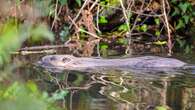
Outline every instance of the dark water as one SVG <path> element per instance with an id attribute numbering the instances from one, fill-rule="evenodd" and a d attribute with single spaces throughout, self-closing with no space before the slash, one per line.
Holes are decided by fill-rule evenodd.
<path id="1" fill-rule="evenodd" d="M 32 64 L 25 64 L 17 69 L 17 73 L 20 73 L 24 79 L 28 80 L 30 79 L 36 82 L 39 86 L 41 90 L 51 93 L 61 88 L 64 88 L 69 91 L 69 93 L 62 102 L 62 106 L 65 105 L 65 108 L 69 110 L 195 110 L 195 72 L 192 70 L 188 70 L 165 72 L 158 72 L 130 71 L 108 70 L 103 73 L 90 73 L 74 71 L 65 71 L 62 73 L 51 73 L 48 71 L 38 67 Z M 194 60 L 189 60 L 193 58 L 190 58 L 176 56 L 180 59 L 189 63 L 195 64 Z"/>

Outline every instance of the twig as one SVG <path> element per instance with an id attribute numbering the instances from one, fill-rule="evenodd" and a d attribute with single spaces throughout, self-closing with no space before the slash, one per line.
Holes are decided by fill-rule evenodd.
<path id="1" fill-rule="evenodd" d="M 126 11 L 127 11 L 137 14 L 145 16 L 154 17 L 162 17 L 164 15 L 162 14 L 145 14 L 138 11 L 135 11 L 127 9 Z M 107 7 L 119 10 L 124 10 L 120 8 L 119 8 L 109 5 L 96 4 L 103 7 Z"/>
<path id="2" fill-rule="evenodd" d="M 71 21 L 74 26 L 76 27 L 79 32 L 83 32 L 88 34 L 98 39 L 103 39 L 101 38 L 95 34 L 89 32 L 82 29 L 77 26 L 75 22 L 74 22 L 70 16 L 67 17 L 71 20 Z"/>
<path id="3" fill-rule="evenodd" d="M 171 56 L 172 52 L 172 46 L 171 33 L 169 26 L 169 24 L 166 11 L 165 0 L 162 1 L 163 7 L 163 13 L 166 25 L 168 37 L 168 55 Z"/>
<path id="4" fill-rule="evenodd" d="M 85 0 L 85 1 L 82 6 L 81 8 L 74 19 L 71 21 L 73 21 L 72 24 L 69 26 L 69 30 L 72 26 L 73 25 L 75 25 L 73 23 L 76 22 L 76 21 L 85 7 L 90 0 Z"/>
<path id="5" fill-rule="evenodd" d="M 56 22 L 58 15 L 57 6 L 58 8 L 58 0 L 56 0 L 55 10 L 55 14 L 54 19 L 52 23 L 51 30 L 53 30 L 53 28 Z"/>
<path id="6" fill-rule="evenodd" d="M 125 20 L 128 30 L 129 33 L 130 31 L 130 26 L 128 25 L 130 25 L 128 16 L 127 15 L 126 10 L 123 4 L 123 2 L 124 1 L 120 0 L 120 4 L 122 8 L 123 14 L 125 18 Z M 131 36 L 128 36 L 128 44 L 129 42 L 128 50 L 130 50 L 131 38 Z M 126 55 L 128 53 L 126 50 Z M 130 53 L 131 55 L 131 51 L 129 51 Z"/>
<path id="7" fill-rule="evenodd" d="M 52 49 L 48 50 L 44 50 L 38 51 L 23 51 L 15 52 L 11 52 L 11 54 L 19 54 L 23 55 L 36 54 L 46 53 L 49 54 L 56 53 L 56 50 Z"/>
<path id="8" fill-rule="evenodd" d="M 40 50 L 51 49 L 60 48 L 69 47 L 72 45 L 45 45 L 43 46 L 39 46 L 27 47 L 19 49 L 19 51 L 27 51 Z"/>

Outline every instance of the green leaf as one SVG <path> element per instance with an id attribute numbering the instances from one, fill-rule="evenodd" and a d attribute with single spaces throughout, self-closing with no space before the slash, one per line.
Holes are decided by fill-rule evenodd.
<path id="1" fill-rule="evenodd" d="M 42 24 L 39 25 L 35 27 L 31 28 L 30 33 L 31 37 L 32 35 L 32 39 L 33 41 L 37 41 L 42 40 L 39 38 L 45 38 L 51 40 L 49 41 L 53 41 L 54 40 L 54 36 L 52 32 L 50 31 L 49 30 L 47 26 Z"/>
<path id="2" fill-rule="evenodd" d="M 161 33 L 160 32 L 158 29 L 155 33 L 156 36 L 159 37 Z"/>
<path id="3" fill-rule="evenodd" d="M 130 13 L 127 13 L 128 18 L 129 20 L 132 16 L 133 15 L 132 12 L 128 12 Z"/>
<path id="4" fill-rule="evenodd" d="M 141 26 L 141 30 L 144 32 L 146 32 L 148 28 L 149 27 L 145 24 Z"/>
<path id="5" fill-rule="evenodd" d="M 99 21 L 100 24 L 104 24 L 108 23 L 108 21 L 105 16 L 100 16 Z"/>
<path id="6" fill-rule="evenodd" d="M 162 106 L 158 106 L 154 109 L 157 110 L 167 110 L 167 108 Z"/>
<path id="7" fill-rule="evenodd" d="M 30 88 L 30 91 L 34 93 L 38 93 L 38 89 L 37 85 L 33 82 L 32 81 L 28 81 L 26 85 L 29 90 Z"/>
<path id="8" fill-rule="evenodd" d="M 183 3 L 181 1 L 179 5 L 178 5 L 180 9 L 181 9 L 183 13 L 185 13 L 187 9 L 190 5 L 191 4 L 187 2 Z"/>
<path id="9" fill-rule="evenodd" d="M 18 83 L 19 82 L 16 82 L 14 83 L 3 92 L 5 93 L 1 96 L 4 98 L 8 98 L 16 96 L 20 90 L 21 89 Z"/>
<path id="10" fill-rule="evenodd" d="M 67 0 L 59 0 L 60 4 L 63 5 L 67 4 Z"/>
<path id="11" fill-rule="evenodd" d="M 190 45 L 187 45 L 185 48 L 185 52 L 186 54 L 191 53 L 192 49 Z"/>
<path id="12" fill-rule="evenodd" d="M 187 23 L 188 25 L 190 18 L 190 16 L 186 16 L 186 15 L 182 17 L 184 20 L 186 25 Z"/>
<path id="13" fill-rule="evenodd" d="M 121 31 L 128 31 L 128 25 L 127 24 L 123 24 L 119 26 L 118 30 Z"/>
<path id="14" fill-rule="evenodd" d="M 108 45 L 107 44 L 103 44 L 99 46 L 101 47 L 99 48 L 104 49 L 108 49 Z"/>
<path id="15" fill-rule="evenodd" d="M 80 7 L 81 5 L 81 0 L 76 0 L 76 2 Z"/>
<path id="16" fill-rule="evenodd" d="M 106 5 L 106 1 L 102 1 L 101 0 L 100 5 Z"/>
<path id="17" fill-rule="evenodd" d="M 174 7 L 174 12 L 170 15 L 172 16 L 176 16 L 180 14 L 180 12 L 178 8 L 176 7 Z"/>
<path id="18" fill-rule="evenodd" d="M 118 40 L 117 38 L 117 43 L 124 45 L 128 44 L 128 41 L 124 38 L 119 38 Z"/>
<path id="19" fill-rule="evenodd" d="M 108 54 L 108 46 L 109 48 L 108 44 L 101 44 L 100 47 L 100 51 L 103 57 L 106 57 Z"/>
<path id="20" fill-rule="evenodd" d="M 142 28 L 138 25 L 136 28 L 137 31 L 140 31 L 141 29 Z"/>
<path id="21" fill-rule="evenodd" d="M 192 12 L 192 16 L 195 16 L 195 12 Z"/>
<path id="22" fill-rule="evenodd" d="M 176 40 L 178 43 L 180 47 L 180 48 L 185 47 L 183 46 L 187 43 L 186 42 L 185 40 L 181 40 L 177 38 Z"/>
<path id="23" fill-rule="evenodd" d="M 64 99 L 65 95 L 66 97 L 69 92 L 65 89 L 66 90 L 58 90 L 54 93 L 52 94 L 52 98 L 51 99 L 55 101 L 57 100 L 61 100 Z"/>
<path id="24" fill-rule="evenodd" d="M 158 26 L 160 23 L 160 19 L 159 18 L 155 18 L 155 22 Z"/>
<path id="25" fill-rule="evenodd" d="M 176 26 L 176 30 L 180 29 L 181 28 L 185 27 L 185 25 L 183 21 L 184 20 L 179 19 L 179 22 Z"/>
<path id="26" fill-rule="evenodd" d="M 167 44 L 167 41 L 161 41 L 158 40 L 158 41 L 152 43 L 158 45 L 163 45 Z"/>
<path id="27" fill-rule="evenodd" d="M 177 2 L 177 0 L 171 0 L 171 3 L 176 4 Z"/>

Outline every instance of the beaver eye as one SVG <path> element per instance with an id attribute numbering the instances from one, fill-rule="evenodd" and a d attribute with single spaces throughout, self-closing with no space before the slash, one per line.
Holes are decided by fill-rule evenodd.
<path id="1" fill-rule="evenodd" d="M 62 61 L 65 62 L 70 62 L 72 60 L 68 58 L 63 58 Z"/>

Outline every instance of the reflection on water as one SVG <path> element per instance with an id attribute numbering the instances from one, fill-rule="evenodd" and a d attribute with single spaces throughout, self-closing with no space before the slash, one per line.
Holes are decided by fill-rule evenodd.
<path id="1" fill-rule="evenodd" d="M 166 72 L 160 72 L 144 73 L 143 71 L 136 73 L 138 71 L 130 71 L 108 70 L 103 73 L 90 73 L 74 71 L 68 71 L 61 73 L 50 73 L 47 71 L 33 66 L 29 66 L 25 65 L 25 67 L 21 67 L 17 72 L 21 73 L 25 73 L 23 77 L 33 80 L 39 84 L 40 88 L 45 91 L 45 90 L 51 93 L 54 92 L 60 88 L 65 88 L 69 91 L 69 95 L 65 97 L 65 103 L 59 103 L 65 105 L 65 108 L 69 110 L 195 110 L 195 76 L 193 71 Z"/>

